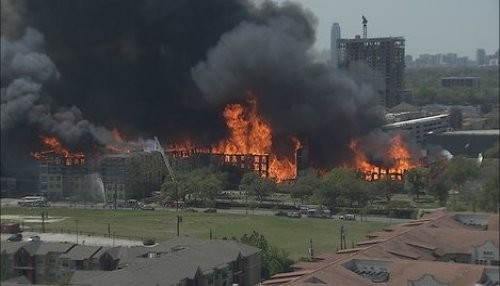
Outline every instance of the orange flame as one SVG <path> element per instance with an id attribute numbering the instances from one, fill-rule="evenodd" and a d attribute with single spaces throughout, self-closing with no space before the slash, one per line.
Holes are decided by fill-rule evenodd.
<path id="1" fill-rule="evenodd" d="M 123 140 L 123 136 L 122 135 L 117 128 L 113 128 L 112 133 L 114 141 L 112 144 L 110 144 L 106 145 L 106 148 L 112 152 L 117 153 L 130 153 L 130 149 L 127 143 Z"/>
<path id="2" fill-rule="evenodd" d="M 405 172 L 419 165 L 413 161 L 409 150 L 400 134 L 397 134 L 390 139 L 390 146 L 386 155 L 395 162 L 394 167 L 386 168 L 370 163 L 366 156 L 359 147 L 359 142 L 356 140 L 351 141 L 350 146 L 351 150 L 354 152 L 355 158 L 354 157 L 355 168 L 364 174 L 364 179 L 369 181 L 376 180 L 387 177 L 393 179 L 402 180 L 402 177 Z"/>
<path id="3" fill-rule="evenodd" d="M 78 152 L 72 153 L 68 149 L 64 148 L 59 140 L 55 137 L 44 136 L 40 136 L 41 141 L 46 147 L 50 148 L 50 150 L 38 152 L 31 152 L 31 155 L 38 160 L 48 160 L 51 153 L 59 155 L 65 158 L 63 163 L 66 165 L 79 165 L 83 164 L 85 160 L 85 156 L 82 152 Z M 56 163 L 60 161 L 56 159 Z"/>
<path id="4" fill-rule="evenodd" d="M 286 180 L 292 179 L 296 177 L 296 160 L 294 154 L 288 157 L 279 158 L 274 154 L 272 154 L 272 127 L 260 117 L 257 112 L 257 101 L 255 97 L 249 94 L 250 99 L 248 100 L 249 106 L 247 108 L 240 104 L 231 104 L 227 105 L 223 113 L 224 118 L 229 129 L 230 134 L 229 138 L 220 142 L 210 150 L 213 153 L 239 155 L 269 155 L 269 176 L 279 182 Z M 295 145 L 295 151 L 301 147 L 300 141 L 296 138 L 291 138 Z M 226 156 L 227 160 L 232 160 L 230 156 Z"/>

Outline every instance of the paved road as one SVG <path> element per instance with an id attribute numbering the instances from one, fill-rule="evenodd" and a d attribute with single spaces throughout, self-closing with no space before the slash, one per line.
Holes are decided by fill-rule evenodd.
<path id="1" fill-rule="evenodd" d="M 23 231 L 22 233 L 23 237 L 23 241 L 28 241 L 28 238 L 32 235 L 38 235 L 42 241 L 59 242 L 78 243 L 83 245 L 102 246 L 128 246 L 143 245 L 142 241 L 103 237 L 97 236 L 93 236 L 82 234 L 76 235 L 76 233 L 72 234 L 50 233 L 43 233 Z M 1 239 L 2 243 L 6 243 L 8 237 L 10 237 L 10 234 L 1 234 Z"/>
<path id="2" fill-rule="evenodd" d="M 217 213 L 238 214 L 244 214 L 264 216 L 272 216 L 279 210 L 260 209 L 256 209 L 234 208 L 229 209 L 217 209 Z M 405 219 L 391 218 L 380 216 L 367 216 L 362 219 L 371 222 L 379 222 L 395 224 L 404 223 L 410 221 L 409 219 Z M 90 205 L 82 205 L 84 204 L 73 205 L 68 202 L 51 202 L 51 207 L 81 208 L 90 208 Z M 18 199 L 1 199 L 1 206 L 16 206 Z M 176 208 L 162 208 L 160 207 L 155 209 L 155 211 L 176 211 Z M 102 209 L 104 204 L 97 204 L 93 207 L 96 209 Z M 195 208 L 193 209 L 199 212 L 203 212 L 207 208 Z M 123 208 L 119 210 L 141 211 L 139 210 L 133 210 L 130 208 Z M 331 219 L 339 219 L 339 216 L 335 215 Z"/>

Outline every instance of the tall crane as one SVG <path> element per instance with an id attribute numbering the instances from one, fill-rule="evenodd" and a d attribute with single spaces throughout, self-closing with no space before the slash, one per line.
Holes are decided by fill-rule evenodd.
<path id="1" fill-rule="evenodd" d="M 176 208 L 178 211 L 179 206 L 178 201 L 178 192 L 179 194 L 178 187 L 178 183 L 175 176 L 173 169 L 169 161 L 168 157 L 165 153 L 157 137 L 155 136 L 154 138 L 156 146 L 155 147 L 160 153 L 164 162 L 165 166 L 166 166 L 172 182 L 174 183 L 176 191 Z"/>

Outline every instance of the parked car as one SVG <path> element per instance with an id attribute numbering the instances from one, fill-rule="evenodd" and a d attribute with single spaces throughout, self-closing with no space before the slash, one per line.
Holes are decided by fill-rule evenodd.
<path id="1" fill-rule="evenodd" d="M 139 208 L 142 210 L 153 210 L 153 211 L 155 210 L 154 207 L 153 207 L 149 205 L 144 205 Z"/>
<path id="2" fill-rule="evenodd" d="M 286 216 L 284 217 L 288 216 L 288 212 L 281 210 L 275 213 L 276 216 Z"/>
<path id="3" fill-rule="evenodd" d="M 22 241 L 23 236 L 22 235 L 21 233 L 17 233 L 12 235 L 6 240 L 9 241 Z"/>
<path id="4" fill-rule="evenodd" d="M 288 216 L 292 218 L 301 218 L 301 216 L 302 216 L 300 212 L 297 212 L 296 211 L 289 213 L 289 214 Z"/>
<path id="5" fill-rule="evenodd" d="M 344 215 L 340 215 L 339 218 L 341 220 L 356 220 L 355 214 L 346 214 Z"/>
<path id="6" fill-rule="evenodd" d="M 37 235 L 31 235 L 28 239 L 28 241 L 33 242 L 39 242 L 41 240 L 39 236 Z"/>

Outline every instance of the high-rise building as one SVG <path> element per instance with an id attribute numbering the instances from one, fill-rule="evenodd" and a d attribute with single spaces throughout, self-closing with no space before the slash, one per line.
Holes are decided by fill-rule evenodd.
<path id="1" fill-rule="evenodd" d="M 477 49 L 476 52 L 476 61 L 477 65 L 485 65 L 487 64 L 486 59 L 486 53 L 484 49 Z"/>
<path id="2" fill-rule="evenodd" d="M 363 29 L 363 39 L 358 35 L 353 39 L 339 39 L 337 44 L 338 48 L 339 68 L 343 68 L 351 70 L 355 75 L 358 80 L 371 84 L 379 95 L 378 104 L 382 105 L 389 108 L 402 103 L 402 94 L 404 87 L 403 80 L 403 76 L 405 64 L 405 39 L 401 37 L 371 38 L 367 38 L 367 20 L 363 15 L 362 19 Z"/>
<path id="3" fill-rule="evenodd" d="M 362 38 L 358 36 L 354 39 L 339 39 L 339 67 L 349 69 L 354 72 L 355 76 L 361 81 L 366 82 L 372 85 L 379 95 L 378 103 L 389 108 L 401 103 L 401 94 L 404 88 L 403 81 L 403 76 L 405 64 L 404 57 L 405 38 L 401 37 L 373 38 Z"/>
<path id="4" fill-rule="evenodd" d="M 341 39 L 341 34 L 340 27 L 339 23 L 333 23 L 331 29 L 331 41 L 330 45 L 331 57 L 331 63 L 334 68 L 338 68 L 338 40 Z"/>

